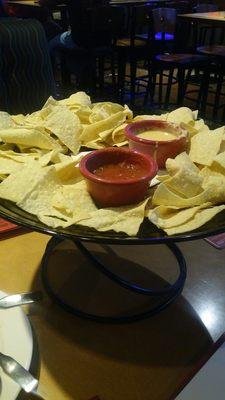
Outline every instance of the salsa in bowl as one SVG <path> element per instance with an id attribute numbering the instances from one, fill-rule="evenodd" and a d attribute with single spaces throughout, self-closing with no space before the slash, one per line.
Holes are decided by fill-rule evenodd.
<path id="1" fill-rule="evenodd" d="M 96 203 L 98 205 L 102 207 L 112 207 L 132 204 L 142 201 L 146 197 L 149 184 L 152 178 L 154 178 L 157 172 L 157 165 L 154 159 L 146 156 L 146 155 L 123 148 L 110 147 L 102 150 L 97 150 L 90 153 L 83 157 L 80 163 L 80 170 L 86 181 L 88 190 Z"/>

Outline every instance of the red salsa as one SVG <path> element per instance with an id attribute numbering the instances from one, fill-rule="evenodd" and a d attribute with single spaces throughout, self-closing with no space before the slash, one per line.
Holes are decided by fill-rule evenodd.
<path id="1" fill-rule="evenodd" d="M 94 170 L 93 173 L 94 174 L 105 179 L 116 180 L 118 179 L 127 180 L 139 178 L 145 175 L 146 173 L 146 169 L 144 169 L 142 165 L 138 164 L 135 164 L 128 161 L 123 161 L 115 164 L 113 163 L 103 165 Z"/>

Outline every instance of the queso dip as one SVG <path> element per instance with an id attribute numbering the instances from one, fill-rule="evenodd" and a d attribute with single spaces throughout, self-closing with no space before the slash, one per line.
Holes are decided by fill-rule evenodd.
<path id="1" fill-rule="evenodd" d="M 160 130 L 147 130 L 143 132 L 138 134 L 137 136 L 144 139 L 156 141 L 167 141 L 177 139 L 177 135 L 175 134 Z"/>

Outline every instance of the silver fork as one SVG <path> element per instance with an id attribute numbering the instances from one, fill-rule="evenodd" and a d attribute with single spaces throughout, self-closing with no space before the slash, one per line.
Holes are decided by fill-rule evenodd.
<path id="1" fill-rule="evenodd" d="M 36 301 L 42 300 L 43 296 L 41 291 L 35 291 L 37 292 L 33 292 L 18 294 L 8 295 L 0 299 L 0 309 L 5 309 L 17 306 L 25 305 L 26 304 L 30 304 Z"/>
<path id="2" fill-rule="evenodd" d="M 21 293 L 17 294 L 13 294 L 6 296 L 2 297 L 0 300 L 0 309 L 3 308 L 9 308 L 19 306 L 26 304 L 34 303 L 36 301 L 42 300 L 43 296 L 41 291 L 36 291 L 38 292 Z"/>
<path id="3" fill-rule="evenodd" d="M 37 393 L 38 381 L 38 380 L 31 375 L 29 371 L 28 371 L 20 364 L 14 359 L 11 357 L 0 352 L 0 365 L 4 372 L 14 381 L 27 393 L 31 393 L 35 396 L 41 399 L 43 398 Z"/>

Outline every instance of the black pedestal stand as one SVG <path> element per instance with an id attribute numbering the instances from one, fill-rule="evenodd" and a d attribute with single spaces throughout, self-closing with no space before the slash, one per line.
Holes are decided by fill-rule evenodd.
<path id="1" fill-rule="evenodd" d="M 42 261 L 41 270 L 42 268 L 42 278 L 44 286 L 49 296 L 67 311 L 77 316 L 98 322 L 111 323 L 125 323 L 137 321 L 154 315 L 169 306 L 179 295 L 182 291 L 186 277 L 186 262 L 179 248 L 173 243 L 166 243 L 166 245 L 175 257 L 179 267 L 179 275 L 177 279 L 173 284 L 169 284 L 164 288 L 158 290 L 150 288 L 145 288 L 129 282 L 110 270 L 96 257 L 88 250 L 80 240 L 72 239 L 73 242 L 79 250 L 92 264 L 92 265 L 108 278 L 124 288 L 124 289 L 161 300 L 158 304 L 153 306 L 148 310 L 140 313 L 127 316 L 102 316 L 88 313 L 74 307 L 63 301 L 53 289 L 48 274 L 49 259 L 56 246 L 61 243 L 65 239 L 57 237 L 52 237 L 48 243 Z"/>

